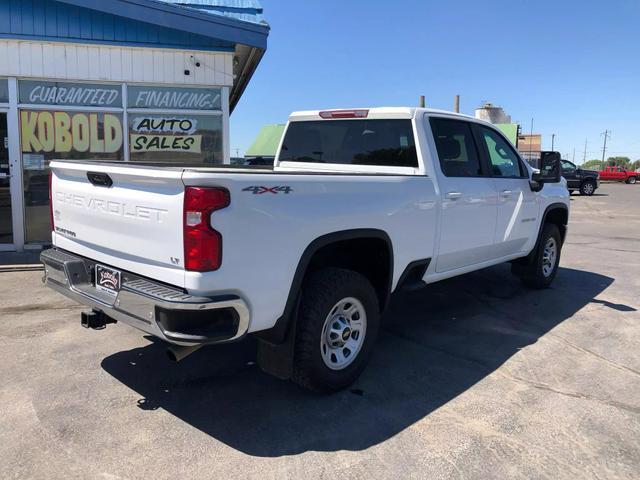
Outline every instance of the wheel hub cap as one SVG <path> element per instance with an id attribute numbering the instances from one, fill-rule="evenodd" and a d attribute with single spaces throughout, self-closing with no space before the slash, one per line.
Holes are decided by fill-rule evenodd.
<path id="1" fill-rule="evenodd" d="M 549 238 L 546 243 L 543 251 L 542 266 L 542 272 L 545 277 L 549 277 L 552 273 L 555 267 L 557 256 L 557 246 L 556 242 L 554 238 Z"/>
<path id="2" fill-rule="evenodd" d="M 333 370 L 339 370 L 345 368 L 353 362 L 362 348 L 366 331 L 366 313 L 361 302 L 355 298 L 349 297 L 341 300 L 332 308 L 324 323 L 320 345 L 322 357 L 326 366 Z"/>

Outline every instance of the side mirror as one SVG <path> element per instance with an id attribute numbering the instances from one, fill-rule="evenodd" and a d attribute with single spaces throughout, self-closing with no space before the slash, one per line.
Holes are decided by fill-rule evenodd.
<path id="1" fill-rule="evenodd" d="M 541 151 L 540 167 L 540 171 L 533 173 L 531 178 L 532 184 L 532 190 L 537 191 L 541 190 L 544 183 L 558 183 L 561 179 L 561 156 L 559 152 L 549 151 Z"/>

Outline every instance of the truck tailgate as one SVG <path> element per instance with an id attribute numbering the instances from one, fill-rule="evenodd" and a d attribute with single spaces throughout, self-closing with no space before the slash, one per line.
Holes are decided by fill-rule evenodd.
<path id="1" fill-rule="evenodd" d="M 180 167 L 174 169 L 146 167 L 104 165 L 89 163 L 53 162 L 51 166 L 52 176 L 52 199 L 54 223 L 53 241 L 56 246 L 102 263 L 178 286 L 184 287 L 184 255 L 182 222 L 184 186 L 181 179 L 183 171 Z"/>

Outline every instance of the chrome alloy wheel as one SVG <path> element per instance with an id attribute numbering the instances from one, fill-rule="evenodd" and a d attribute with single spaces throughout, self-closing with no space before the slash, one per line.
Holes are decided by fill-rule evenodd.
<path id="1" fill-rule="evenodd" d="M 556 264 L 557 258 L 557 243 L 554 237 L 549 237 L 544 247 L 542 261 L 542 272 L 545 277 L 549 277 L 554 270 Z"/>
<path id="2" fill-rule="evenodd" d="M 347 367 L 355 360 L 363 345 L 366 333 L 367 321 L 366 313 L 363 304 L 355 298 L 347 297 L 336 303 L 325 320 L 322 331 L 320 346 L 322 357 L 326 366 L 333 370 L 341 370 Z"/>
<path id="3" fill-rule="evenodd" d="M 589 195 L 593 193 L 595 189 L 593 184 L 590 182 L 586 182 L 583 188 L 584 194 L 585 192 L 588 196 Z"/>

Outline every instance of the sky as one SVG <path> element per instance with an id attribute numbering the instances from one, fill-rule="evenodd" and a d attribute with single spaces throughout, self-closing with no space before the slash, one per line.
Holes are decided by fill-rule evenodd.
<path id="1" fill-rule="evenodd" d="M 285 123 L 290 112 L 298 110 L 382 106 L 415 106 L 420 95 L 425 95 L 427 106 L 452 111 L 455 94 L 461 95 L 461 113 L 472 114 L 485 100 L 500 106 L 529 133 L 532 117 L 534 133 L 542 133 L 543 149 L 551 149 L 551 135 L 555 133 L 555 148 L 567 158 L 581 164 L 587 139 L 586 159 L 602 158 L 603 131 L 611 131 L 606 156 L 629 156 L 633 161 L 640 157 L 640 0 L 470 1 L 395 0 L 261 0 L 265 17 L 271 27 L 266 54 L 231 117 L 231 155 L 243 154 L 264 124 Z"/>

